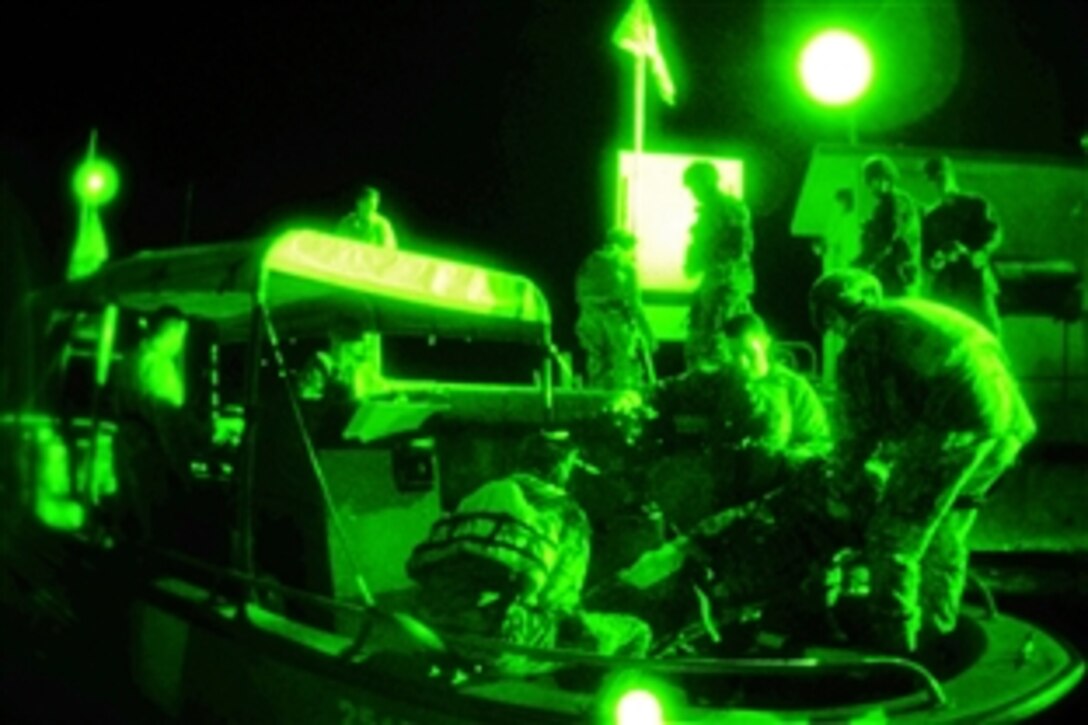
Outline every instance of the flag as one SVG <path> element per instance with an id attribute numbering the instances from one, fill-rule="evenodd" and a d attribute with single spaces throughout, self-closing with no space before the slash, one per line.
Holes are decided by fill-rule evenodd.
<path id="1" fill-rule="evenodd" d="M 67 279 L 70 281 L 91 275 L 109 258 L 108 245 L 104 228 L 99 215 L 97 207 L 87 202 L 81 202 L 85 208 L 81 209 L 79 229 L 68 268 Z"/>
<path id="2" fill-rule="evenodd" d="M 77 235 L 68 266 L 67 277 L 69 281 L 88 276 L 94 273 L 109 257 L 108 244 L 104 228 L 99 215 L 98 204 L 84 193 L 79 193 L 80 215 Z M 96 131 L 92 130 L 87 156 L 83 165 L 87 168 L 92 168 L 96 158 Z"/>
<path id="3" fill-rule="evenodd" d="M 658 91 L 663 101 L 672 106 L 675 101 L 675 89 L 666 62 L 658 44 L 656 27 L 648 0 L 634 0 L 613 33 L 613 42 L 622 49 L 635 55 L 644 57 L 649 60 Z"/>

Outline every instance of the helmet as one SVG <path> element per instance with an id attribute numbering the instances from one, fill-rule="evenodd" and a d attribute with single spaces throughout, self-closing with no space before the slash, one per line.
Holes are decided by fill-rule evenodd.
<path id="1" fill-rule="evenodd" d="M 927 180 L 937 183 L 941 183 L 954 176 L 954 171 L 951 160 L 946 156 L 939 156 L 928 159 L 923 166 L 923 173 Z"/>
<path id="2" fill-rule="evenodd" d="M 615 246 L 628 251 L 634 249 L 637 244 L 637 240 L 633 233 L 622 228 L 613 228 L 607 232 L 605 243 L 606 246 Z"/>
<path id="3" fill-rule="evenodd" d="M 883 294 L 881 282 L 870 273 L 856 269 L 842 269 L 824 275 L 815 282 L 809 294 L 809 305 L 812 322 L 818 332 L 825 333 L 831 325 L 830 312 L 836 312 L 847 320 L 851 320 L 863 309 L 874 306 L 880 303 Z"/>
<path id="4" fill-rule="evenodd" d="M 516 452 L 516 464 L 519 471 L 540 476 L 558 485 L 564 485 L 578 454 L 578 448 L 573 441 L 568 430 L 545 429 L 531 433 L 521 439 Z"/>
<path id="5" fill-rule="evenodd" d="M 717 168 L 710 161 L 696 161 L 689 165 L 686 169 L 683 175 L 683 182 L 686 187 L 691 188 L 702 187 L 717 188 L 720 180 L 719 174 Z"/>
<path id="6" fill-rule="evenodd" d="M 878 154 L 869 157 L 863 162 L 862 169 L 862 176 L 866 183 L 876 179 L 886 179 L 893 182 L 897 180 L 898 176 L 898 171 L 894 163 L 888 156 Z"/>

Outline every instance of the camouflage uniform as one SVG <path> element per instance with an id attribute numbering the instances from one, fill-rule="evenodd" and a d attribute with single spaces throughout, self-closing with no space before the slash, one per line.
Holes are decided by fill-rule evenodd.
<path id="1" fill-rule="evenodd" d="M 749 297 L 755 292 L 755 280 L 751 260 L 754 244 L 750 212 L 741 200 L 719 191 L 698 208 L 696 221 L 691 230 L 691 240 L 686 255 L 684 272 L 690 277 L 702 273 L 702 280 L 694 295 L 689 314 L 689 333 L 685 353 L 689 370 L 702 361 L 718 357 L 721 323 L 735 315 L 752 311 Z"/>
<path id="2" fill-rule="evenodd" d="M 657 385 L 651 402 L 658 414 L 646 436 L 660 441 L 647 477 L 648 492 L 672 524 L 689 533 L 690 545 L 671 553 L 669 545 L 648 554 L 635 567 L 652 589 L 650 599 L 686 595 L 673 578 L 681 559 L 690 554 L 714 575 L 706 590 L 718 604 L 727 608 L 774 603 L 782 611 L 808 611 L 824 600 L 807 598 L 804 607 L 795 607 L 802 589 L 821 580 L 824 571 L 839 548 L 856 545 L 860 537 L 847 511 L 830 506 L 826 459 L 829 435 L 826 411 L 810 384 L 801 376 L 775 364 L 764 379 L 749 382 L 736 367 L 724 364 L 717 368 L 701 368 Z M 674 603 L 657 619 L 673 620 Z M 685 439 L 695 441 L 694 451 L 682 444 Z"/>
<path id="3" fill-rule="evenodd" d="M 787 601 L 798 594 L 808 583 L 821 577 L 837 551 L 858 543 L 860 536 L 855 522 L 847 515 L 837 514 L 829 504 L 827 470 L 821 461 L 810 460 L 796 467 L 781 468 L 771 491 L 759 498 L 725 510 L 705 519 L 692 529 L 690 538 L 715 574 L 714 595 L 727 606 Z"/>
<path id="4" fill-rule="evenodd" d="M 321 354 L 308 364 L 308 369 L 302 383 L 302 398 L 319 399 L 325 395 L 325 382 L 330 381 L 341 387 L 341 394 L 346 390 L 354 399 L 369 393 L 379 392 L 383 389 L 382 374 L 382 337 L 380 333 L 368 331 L 362 334 L 362 352 L 347 371 L 343 360 L 321 359 Z M 368 217 L 360 215 L 356 210 L 342 217 L 335 230 L 336 235 L 350 238 L 367 245 L 381 247 L 393 255 L 398 247 L 396 233 L 389 219 L 376 211 Z"/>
<path id="5" fill-rule="evenodd" d="M 338 224 L 335 231 L 336 235 L 350 238 L 363 243 L 371 244 L 392 250 L 397 248 L 396 234 L 389 219 L 383 215 L 375 213 L 368 218 L 363 217 L 357 212 L 351 212 L 343 217 Z"/>
<path id="6" fill-rule="evenodd" d="M 829 495 L 828 469 L 823 459 L 809 459 L 781 468 L 770 476 L 766 493 L 703 518 L 690 528 L 687 535 L 643 556 L 634 566 L 620 574 L 620 581 L 656 596 L 684 596 L 683 569 L 695 575 L 726 619 L 732 619 L 745 608 L 758 607 L 768 621 L 774 620 L 777 631 L 789 634 L 814 634 L 808 627 L 815 617 L 827 618 L 827 593 L 824 584 L 835 555 L 844 548 L 858 546 L 862 536 L 855 521 Z M 655 618 L 655 625 L 666 630 L 679 623 L 666 612 L 663 623 Z M 644 600 L 632 592 L 623 597 L 636 607 Z M 616 597 L 625 590 L 607 591 L 604 596 Z"/>
<path id="7" fill-rule="evenodd" d="M 114 399 L 118 430 L 113 441 L 122 534 L 143 542 L 171 543 L 180 532 L 177 514 L 172 505 L 177 502 L 180 489 L 187 486 L 190 461 L 201 447 L 201 441 L 211 441 L 211 426 L 198 420 L 184 404 L 184 385 L 179 361 L 160 354 L 143 342 L 139 348 L 128 354 L 119 365 L 115 376 Z"/>
<path id="8" fill-rule="evenodd" d="M 863 471 L 865 462 L 878 453 L 890 467 L 880 497 L 872 512 L 854 510 L 857 520 L 867 520 L 864 552 L 870 566 L 871 591 L 863 636 L 876 646 L 893 651 L 914 651 L 921 637 L 951 631 L 955 624 L 967 569 L 966 538 L 976 515 L 975 508 L 998 477 L 1013 463 L 1021 446 L 1034 436 L 1035 424 L 1013 378 L 1000 343 L 980 325 L 951 308 L 919 300 L 897 300 L 863 312 L 850 329 L 839 369 L 841 416 L 839 470 L 844 472 L 842 500 L 853 499 L 851 472 Z"/>
<path id="9" fill-rule="evenodd" d="M 642 310 L 640 289 L 634 262 L 629 254 L 617 248 L 603 248 L 594 252 L 583 263 L 576 277 L 576 296 L 581 312 L 574 331 L 587 357 L 587 382 L 590 387 L 609 389 L 635 389 L 643 383 L 644 369 L 641 355 L 649 342 L 649 330 Z"/>
<path id="10" fill-rule="evenodd" d="M 760 468 L 764 442 L 774 428 L 776 410 L 765 397 L 755 394 L 739 371 L 728 365 L 715 368 L 706 367 L 663 381 L 654 388 L 649 402 L 657 416 L 647 425 L 641 455 L 647 460 L 646 483 L 648 497 L 660 506 L 667 519 L 685 530 L 704 517 L 729 506 L 749 500 L 763 492 L 764 477 Z"/>
<path id="11" fill-rule="evenodd" d="M 770 430 L 764 442 L 768 448 L 791 455 L 803 456 L 823 454 L 829 452 L 831 439 L 830 425 L 825 407 L 812 385 L 805 377 L 783 365 L 774 363 L 766 377 L 748 383 L 757 396 L 765 399 L 771 415 Z"/>
<path id="12" fill-rule="evenodd" d="M 864 225 L 861 240 L 861 253 L 853 262 L 853 266 L 867 270 L 880 280 L 886 297 L 913 296 L 917 294 L 920 280 L 921 223 L 917 205 L 910 196 L 898 190 L 893 190 L 879 198 L 870 218 Z"/>
<path id="13" fill-rule="evenodd" d="M 999 226 L 993 217 L 991 206 L 980 196 L 956 192 L 947 196 L 935 207 L 926 213 L 923 224 L 923 259 L 927 269 L 933 270 L 929 293 L 932 299 L 956 308 L 978 321 L 996 335 L 1001 331 L 996 299 L 1000 289 L 988 257 L 1000 243 Z M 984 252 L 987 258 L 982 267 L 975 267 L 970 256 L 976 252 Z M 934 263 L 942 258 L 948 259 L 938 269 Z"/>
<path id="14" fill-rule="evenodd" d="M 644 654 L 650 645 L 650 632 L 644 623 L 630 616 L 585 613 L 579 605 L 589 563 L 591 531 L 584 510 L 561 488 L 528 474 L 518 474 L 487 484 L 465 498 L 453 516 L 436 524 L 427 542 L 416 548 L 408 570 L 423 585 L 419 613 L 422 619 L 445 631 L 496 638 L 508 643 L 533 647 L 578 646 L 604 653 Z M 496 658 L 481 652 L 463 652 L 503 674 L 514 675 L 550 670 L 552 665 L 508 652 Z"/>

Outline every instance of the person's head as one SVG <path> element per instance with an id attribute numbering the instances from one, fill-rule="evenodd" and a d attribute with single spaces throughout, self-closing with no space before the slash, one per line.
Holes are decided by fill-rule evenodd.
<path id="1" fill-rule="evenodd" d="M 183 351 L 189 326 L 187 318 L 181 310 L 174 306 L 163 306 L 158 309 L 147 318 L 146 331 L 146 339 L 159 353 L 169 356 L 179 355 Z"/>
<path id="2" fill-rule="evenodd" d="M 362 321 L 349 315 L 337 315 L 330 324 L 329 333 L 332 354 L 336 357 L 343 355 L 349 355 L 356 351 L 364 345 L 364 335 L 366 328 Z"/>
<path id="3" fill-rule="evenodd" d="M 361 217 L 367 218 L 377 213 L 380 203 L 380 191 L 374 186 L 367 185 L 362 188 L 356 198 L 355 203 L 356 213 Z"/>
<path id="4" fill-rule="evenodd" d="M 748 380 L 757 380 L 766 376 L 770 370 L 770 361 L 769 350 L 772 340 L 762 319 L 754 313 L 744 313 L 728 319 L 724 324 L 722 329 L 729 360 Z"/>
<path id="5" fill-rule="evenodd" d="M 898 171 L 891 159 L 883 155 L 874 155 L 866 159 L 862 167 L 862 174 L 865 185 L 876 196 L 882 196 L 890 193 L 898 177 Z"/>
<path id="6" fill-rule="evenodd" d="M 954 169 L 951 161 L 946 155 L 927 159 L 923 166 L 923 173 L 926 179 L 933 187 L 938 196 L 944 196 L 956 190 L 956 183 Z"/>
<path id="7" fill-rule="evenodd" d="M 842 212 L 848 213 L 853 211 L 855 202 L 854 197 L 854 191 L 850 188 L 844 187 L 836 190 L 834 194 L 834 200 L 839 206 Z"/>
<path id="8" fill-rule="evenodd" d="M 689 190 L 696 200 L 702 201 L 719 189 L 720 176 L 717 169 L 710 161 L 696 161 L 688 166 L 683 175 L 683 183 Z"/>
<path id="9" fill-rule="evenodd" d="M 604 246 L 607 248 L 615 248 L 626 253 L 630 253 L 634 251 L 637 242 L 635 236 L 630 232 L 621 228 L 612 228 L 606 235 Z"/>
<path id="10" fill-rule="evenodd" d="M 812 322 L 816 330 L 821 334 L 829 332 L 844 334 L 863 311 L 879 305 L 883 297 L 883 291 L 880 281 L 870 273 L 855 269 L 840 269 L 822 276 L 814 284 L 809 295 L 809 305 Z"/>
<path id="11" fill-rule="evenodd" d="M 569 432 L 564 430 L 541 430 L 525 436 L 519 444 L 516 456 L 516 467 L 519 472 L 527 473 L 562 487 L 566 486 L 578 460 L 578 449 L 572 442 Z"/>

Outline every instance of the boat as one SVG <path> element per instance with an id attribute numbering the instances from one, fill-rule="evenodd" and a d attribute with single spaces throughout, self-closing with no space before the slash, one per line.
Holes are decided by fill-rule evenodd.
<path id="1" fill-rule="evenodd" d="M 81 564 L 42 584 L 60 601 L 75 586 L 122 613 L 129 674 L 139 695 L 168 721 L 322 723 L 571 722 L 592 723 L 842 721 L 960 722 L 1027 718 L 1062 699 L 1083 677 L 1084 663 L 1072 646 L 1034 623 L 1000 612 L 983 587 L 936 659 L 893 657 L 821 643 L 784 647 L 756 631 L 757 647 L 742 654 L 715 652 L 699 622 L 668 634 L 648 658 L 613 657 L 570 650 L 523 647 L 429 629 L 408 613 L 415 586 L 404 569 L 409 556 L 437 519 L 475 486 L 508 472 L 516 439 L 543 426 L 575 427 L 597 421 L 611 394 L 562 384 L 547 299 L 526 277 L 411 251 L 390 252 L 308 229 L 291 229 L 269 239 L 145 252 L 107 264 L 89 277 L 38 291 L 27 300 L 26 313 L 43 335 L 25 348 L 44 362 L 28 365 L 25 401 L 2 418 L 5 443 L 14 452 L 22 530 Z M 104 405 L 123 339 L 139 318 L 167 305 L 180 309 L 192 320 L 189 393 L 209 418 L 238 422 L 241 439 L 190 462 L 189 474 L 230 516 L 188 512 L 205 535 L 218 521 L 220 546 L 149 546 L 116 540 L 96 520 L 96 510 L 117 493 L 109 451 L 118 426 Z M 301 400 L 294 392 L 294 373 L 336 314 L 362 319 L 386 340 L 415 340 L 414 355 L 444 355 L 444 341 L 477 346 L 489 360 L 529 363 L 520 380 L 388 379 L 374 395 L 331 402 Z M 476 667 L 462 654 L 468 650 L 516 653 L 552 666 L 538 677 L 500 677 Z"/>

